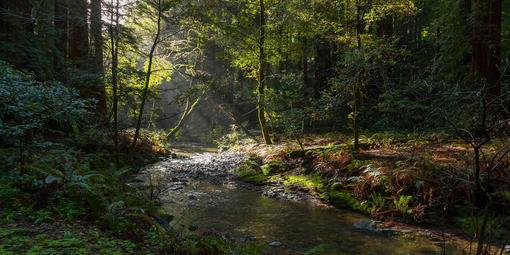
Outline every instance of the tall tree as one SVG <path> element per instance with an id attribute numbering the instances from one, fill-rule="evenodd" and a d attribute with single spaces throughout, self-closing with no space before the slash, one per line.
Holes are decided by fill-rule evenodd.
<path id="1" fill-rule="evenodd" d="M 151 77 L 153 73 L 153 62 L 158 44 L 161 43 L 160 38 L 162 30 L 163 8 L 162 4 L 162 0 L 155 0 L 155 2 L 150 1 L 149 4 L 153 6 L 157 13 L 156 20 L 156 29 L 152 44 L 149 52 L 147 68 L 145 76 L 144 88 L 143 89 L 141 102 L 136 123 L 135 132 L 134 137 L 132 143 L 132 147 L 134 147 L 139 137 L 145 105 L 149 88 L 151 81 Z"/>
<path id="2" fill-rule="evenodd" d="M 69 57 L 68 52 L 69 54 L 69 44 L 68 46 L 69 38 L 69 18 L 70 12 L 69 14 L 68 0 L 55 0 L 55 18 L 54 22 L 56 33 L 56 43 L 57 47 L 60 51 L 61 55 L 60 56 L 59 68 L 59 72 L 64 73 L 64 61 Z"/>
<path id="3" fill-rule="evenodd" d="M 102 23 L 102 5 L 101 0 L 90 0 L 90 55 L 91 71 L 95 74 L 96 78 L 94 84 L 93 93 L 93 97 L 98 100 L 97 106 L 97 110 L 105 115 L 106 115 L 106 95 L 103 78 L 104 74 L 103 55 L 103 46 Z"/>
<path id="4" fill-rule="evenodd" d="M 114 4 L 114 0 L 111 0 L 110 7 L 110 18 L 109 31 L 110 39 L 111 61 L 111 82 L 113 90 L 112 101 L 112 110 L 114 130 L 114 151 L 115 163 L 117 170 L 119 167 L 119 158 L 118 115 L 118 76 L 118 65 L 119 29 L 119 18 L 120 14 L 119 11 L 120 5 L 118 0 Z"/>
<path id="5" fill-rule="evenodd" d="M 52 79 L 54 78 L 55 71 L 54 66 L 56 61 L 57 51 L 55 43 L 55 29 L 54 25 L 55 7 L 55 0 L 47 0 L 43 1 L 40 1 L 36 10 L 36 15 L 37 23 L 36 28 L 37 40 L 41 49 L 42 55 L 41 60 L 44 64 L 43 72 L 44 74 L 42 78 L 45 80 Z"/>
<path id="6" fill-rule="evenodd" d="M 473 45 L 471 67 L 473 74 L 482 78 L 485 82 L 489 93 L 493 96 L 497 96 L 501 94 L 501 73 L 500 69 L 501 61 L 501 33 L 502 11 L 502 0 L 475 0 L 473 8 Z"/>
<path id="7" fill-rule="evenodd" d="M 259 52 L 258 75 L 257 81 L 258 83 L 257 92 L 258 100 L 257 98 L 258 117 L 260 128 L 262 132 L 263 137 L 266 144 L 270 144 L 272 143 L 267 126 L 266 122 L 265 109 L 265 94 L 266 80 L 265 71 L 266 61 L 264 49 L 266 24 L 265 9 L 264 0 L 259 0 L 259 35 L 258 46 Z"/>
<path id="8" fill-rule="evenodd" d="M 88 63 L 89 43 L 88 11 L 88 5 L 87 0 L 71 0 L 73 1 L 68 1 L 69 15 L 68 21 L 69 23 L 68 31 L 69 35 L 68 41 L 69 49 L 69 58 L 77 68 L 86 68 Z"/>

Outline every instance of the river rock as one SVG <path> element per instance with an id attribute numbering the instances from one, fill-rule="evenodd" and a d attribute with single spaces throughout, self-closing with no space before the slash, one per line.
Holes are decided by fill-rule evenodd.
<path id="1" fill-rule="evenodd" d="M 379 222 L 372 220 L 361 220 L 363 221 L 359 221 L 353 224 L 353 227 L 357 229 L 362 230 L 373 232 L 380 232 L 378 225 Z"/>
<path id="2" fill-rule="evenodd" d="M 504 247 L 506 253 L 510 255 L 510 245 L 506 245 L 505 248 Z"/>
<path id="3" fill-rule="evenodd" d="M 343 186 L 344 185 L 340 182 L 336 182 L 331 185 L 331 190 L 341 190 Z"/>
<path id="4" fill-rule="evenodd" d="M 269 243 L 269 246 L 274 247 L 278 247 L 282 245 L 282 243 L 278 241 L 273 241 Z"/>

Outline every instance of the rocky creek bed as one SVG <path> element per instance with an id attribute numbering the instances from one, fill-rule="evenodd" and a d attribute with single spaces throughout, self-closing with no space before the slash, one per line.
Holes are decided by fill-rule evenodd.
<path id="1" fill-rule="evenodd" d="M 326 205 L 318 199 L 304 191 L 286 189 L 282 181 L 277 180 L 268 182 L 267 185 L 256 185 L 240 181 L 234 170 L 248 158 L 244 153 L 223 152 L 221 153 L 195 153 L 188 157 L 175 157 L 166 159 L 147 168 L 142 175 L 144 182 L 151 183 L 157 187 L 159 193 L 164 196 L 166 194 L 184 189 L 187 186 L 194 180 L 206 181 L 215 184 L 248 189 L 257 191 L 268 197 L 294 201 L 310 201 L 322 205 Z"/>
<path id="2" fill-rule="evenodd" d="M 240 181 L 234 171 L 241 164 L 248 158 L 243 153 L 223 152 L 225 153 L 195 153 L 188 157 L 177 157 L 166 159 L 148 167 L 139 178 L 152 187 L 152 192 L 159 200 L 164 209 L 177 217 L 173 224 L 182 225 L 184 229 L 200 230 L 221 235 L 232 240 L 242 242 L 255 240 L 266 243 L 270 249 L 269 254 L 300 254 L 311 249 L 324 249 L 329 252 L 317 254 L 343 254 L 364 251 L 360 254 L 434 254 L 443 249 L 444 241 L 451 237 L 432 231 L 408 226 L 401 224 L 389 224 L 373 220 L 353 212 L 332 208 L 313 196 L 305 192 L 286 188 L 281 181 L 274 181 L 262 186 L 258 186 Z M 448 248 L 451 254 L 456 254 L 455 245 L 449 243 Z"/>

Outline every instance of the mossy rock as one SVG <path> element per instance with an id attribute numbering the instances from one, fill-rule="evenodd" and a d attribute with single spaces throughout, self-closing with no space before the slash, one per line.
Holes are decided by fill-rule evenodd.
<path id="1" fill-rule="evenodd" d="M 287 171 L 287 167 L 285 165 L 283 161 L 279 160 L 273 160 L 275 161 L 270 161 L 260 167 L 263 174 L 267 176 L 272 175 L 277 173 L 281 173 Z"/>
<path id="2" fill-rule="evenodd" d="M 314 191 L 319 193 L 324 191 L 324 186 L 325 186 L 321 177 L 322 176 L 316 175 L 311 175 L 313 176 L 305 175 L 290 175 L 285 177 L 284 185 L 289 187 L 294 186 L 299 186 L 306 189 Z"/>
<path id="3" fill-rule="evenodd" d="M 251 183 L 258 184 L 262 184 L 266 181 L 268 177 L 264 174 L 262 168 L 261 170 L 262 159 L 259 157 L 254 157 L 250 156 L 249 158 L 235 170 L 235 173 L 239 176 L 241 180 Z"/>

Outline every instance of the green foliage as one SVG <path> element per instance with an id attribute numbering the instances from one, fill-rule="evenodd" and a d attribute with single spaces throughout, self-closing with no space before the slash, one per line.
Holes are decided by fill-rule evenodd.
<path id="1" fill-rule="evenodd" d="M 264 249 L 262 245 L 256 243 L 238 244 L 233 244 L 218 236 L 212 235 L 206 235 L 202 236 L 191 236 L 185 240 L 181 247 L 181 253 L 190 254 L 238 254 L 255 255 L 262 254 Z"/>
<path id="2" fill-rule="evenodd" d="M 365 160 L 361 160 L 355 159 L 356 160 L 352 160 L 352 162 L 348 165 L 347 166 L 347 170 L 349 171 L 353 171 L 358 170 L 362 167 L 367 165 L 370 164 L 370 161 Z"/>
<path id="3" fill-rule="evenodd" d="M 270 161 L 260 167 L 263 174 L 267 176 L 269 175 L 273 175 L 279 173 L 284 172 L 286 171 L 286 167 L 283 162 L 282 160 L 273 160 L 271 161 Z"/>
<path id="4" fill-rule="evenodd" d="M 296 185 L 310 189 L 312 191 L 317 192 L 321 192 L 324 190 L 324 186 L 322 178 L 320 175 L 307 176 L 301 175 L 287 175 L 289 176 L 285 176 L 285 178 L 284 185 L 289 186 Z"/>
<path id="5" fill-rule="evenodd" d="M 211 131 L 210 135 L 214 142 L 220 150 L 225 150 L 233 147 L 236 145 L 242 144 L 243 141 L 248 138 L 246 134 L 240 132 L 239 127 L 234 124 L 230 126 L 230 132 L 229 132 L 225 134 L 225 130 L 221 129 L 215 129 Z"/>
<path id="6" fill-rule="evenodd" d="M 84 233 L 71 229 L 46 229 L 43 227 L 38 227 L 31 229 L 23 227 L 0 228 L 0 238 L 3 242 L 0 242 L 0 254 L 39 254 L 43 255 L 88 254 L 130 254 L 135 252 L 136 245 L 129 241 L 121 240 L 102 235 L 95 231 L 87 229 Z"/>
<path id="7" fill-rule="evenodd" d="M 412 210 L 410 204 L 412 202 L 413 198 L 413 196 L 411 196 L 401 195 L 398 199 L 394 199 L 393 202 L 393 204 L 396 210 L 400 212 L 403 216 L 408 216 L 412 214 Z"/>
<path id="8" fill-rule="evenodd" d="M 387 205 L 386 204 L 386 200 L 382 195 L 378 193 L 375 193 L 370 196 L 371 209 L 371 213 L 373 214 L 376 213 L 385 209 Z"/>
<path id="9" fill-rule="evenodd" d="M 480 227 L 481 227 L 484 217 L 483 212 L 473 214 L 472 208 L 468 205 L 466 200 L 466 203 L 457 205 L 455 206 L 456 212 L 454 219 L 454 223 L 464 231 L 467 233 L 478 233 Z M 487 226 L 488 234 L 489 234 L 498 240 L 505 240 L 508 236 L 508 216 L 502 216 L 492 213 L 488 216 Z"/>
<path id="10" fill-rule="evenodd" d="M 262 159 L 259 157 L 255 155 L 250 155 L 250 157 L 241 164 L 235 171 L 238 176 L 243 180 L 252 183 L 258 184 L 262 184 L 267 180 L 267 176 L 263 173 L 260 166 L 262 165 Z"/>
<path id="11" fill-rule="evenodd" d="M 365 202 L 360 201 L 360 200 L 355 197 L 349 192 L 344 191 L 340 191 L 328 190 L 325 194 L 325 198 L 329 201 L 330 201 L 336 205 L 346 207 L 360 212 L 367 213 L 367 214 L 371 212 L 370 206 Z"/>
<path id="12" fill-rule="evenodd" d="M 91 102 L 79 98 L 76 90 L 65 87 L 61 84 L 54 82 L 41 83 L 36 81 L 34 77 L 28 74 L 16 70 L 4 62 L 0 62 L 0 136 L 4 137 L 19 138 L 35 132 L 48 131 L 66 131 L 86 124 L 88 119 L 88 113 L 87 108 L 91 106 Z"/>

